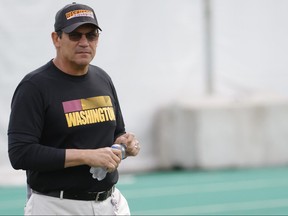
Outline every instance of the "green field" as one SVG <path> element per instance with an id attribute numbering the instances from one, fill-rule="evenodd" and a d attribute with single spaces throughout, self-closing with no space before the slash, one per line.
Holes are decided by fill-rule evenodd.
<path id="1" fill-rule="evenodd" d="M 132 175 L 122 175 L 117 186 L 128 200 L 132 215 L 274 215 L 288 215 L 288 167 L 274 167 L 276 168 L 246 169 L 238 169 L 210 171 L 199 171 L 193 170 L 156 172 Z M 26 191 L 25 187 L 1 187 L 0 188 L 0 215 L 22 215 L 25 202 Z"/>

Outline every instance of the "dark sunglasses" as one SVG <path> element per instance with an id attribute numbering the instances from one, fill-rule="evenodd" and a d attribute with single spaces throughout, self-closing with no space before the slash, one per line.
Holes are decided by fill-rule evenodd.
<path id="1" fill-rule="evenodd" d="M 76 41 L 74 42 L 81 40 L 83 34 L 84 35 L 85 35 L 87 40 L 90 42 L 97 40 L 99 36 L 99 32 L 91 31 L 93 32 L 89 32 L 85 34 L 78 32 L 74 32 L 68 33 L 68 36 L 71 41 Z"/>

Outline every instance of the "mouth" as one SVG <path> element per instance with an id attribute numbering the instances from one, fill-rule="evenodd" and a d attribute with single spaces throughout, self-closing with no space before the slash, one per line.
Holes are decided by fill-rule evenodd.
<path id="1" fill-rule="evenodd" d="M 91 50 L 87 49 L 76 49 L 76 54 L 91 54 Z"/>
<path id="2" fill-rule="evenodd" d="M 92 54 L 88 51 L 79 51 L 77 52 L 75 53 L 77 54 Z"/>

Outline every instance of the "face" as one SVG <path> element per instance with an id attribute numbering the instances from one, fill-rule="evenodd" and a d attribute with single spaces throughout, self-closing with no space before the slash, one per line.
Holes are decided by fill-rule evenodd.
<path id="1" fill-rule="evenodd" d="M 71 68 L 77 68 L 87 67 L 94 57 L 96 52 L 96 48 L 98 43 L 98 38 L 99 34 L 97 29 L 92 25 L 82 25 L 70 33 L 66 33 L 62 32 L 62 37 L 57 37 L 56 42 L 54 38 L 54 43 L 56 47 L 57 51 L 57 59 L 61 61 L 63 65 L 65 65 Z"/>

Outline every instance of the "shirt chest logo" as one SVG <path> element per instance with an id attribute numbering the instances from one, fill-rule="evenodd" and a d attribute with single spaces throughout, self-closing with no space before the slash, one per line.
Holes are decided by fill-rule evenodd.
<path id="1" fill-rule="evenodd" d="M 98 97 L 93 97 L 84 99 L 80 99 L 62 102 L 63 108 L 68 127 L 74 127 L 82 125 L 93 124 L 103 122 L 111 121 L 115 121 L 115 115 L 111 99 L 109 96 L 96 96 Z"/>

